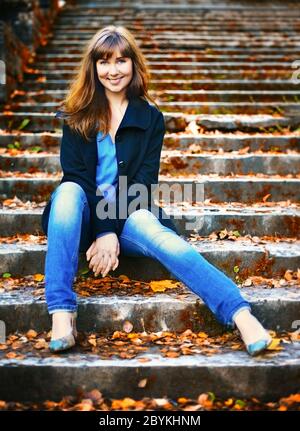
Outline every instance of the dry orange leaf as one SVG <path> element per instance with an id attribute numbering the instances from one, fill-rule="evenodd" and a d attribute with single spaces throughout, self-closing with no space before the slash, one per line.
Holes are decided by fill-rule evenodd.
<path id="1" fill-rule="evenodd" d="M 133 329 L 133 325 L 130 321 L 126 320 L 123 325 L 123 329 L 126 333 L 130 333 L 132 330 Z"/>
<path id="2" fill-rule="evenodd" d="M 190 401 L 191 400 L 184 397 L 181 397 L 177 399 L 178 403 L 185 403 Z"/>
<path id="3" fill-rule="evenodd" d="M 47 343 L 45 339 L 39 339 L 35 345 L 34 344 L 34 348 L 39 350 L 47 347 Z"/>
<path id="4" fill-rule="evenodd" d="M 272 194 L 268 194 L 266 195 L 262 198 L 263 202 L 267 202 L 266 201 L 271 195 Z"/>
<path id="5" fill-rule="evenodd" d="M 278 351 L 282 350 L 283 348 L 284 347 L 280 347 L 280 345 L 281 339 L 277 338 L 273 338 L 271 343 L 268 347 L 267 350 Z"/>
<path id="6" fill-rule="evenodd" d="M 175 358 L 180 356 L 180 353 L 179 352 L 169 351 L 167 352 L 166 352 L 165 356 L 172 358 Z"/>
<path id="7" fill-rule="evenodd" d="M 138 358 L 138 361 L 142 363 L 151 361 L 151 359 L 149 358 L 141 357 L 143 358 Z"/>
<path id="8" fill-rule="evenodd" d="M 158 281 L 151 281 L 150 284 L 151 289 L 155 292 L 164 292 L 166 289 L 171 288 L 175 288 L 179 286 L 179 283 L 175 281 L 171 280 L 160 280 Z"/>
<path id="9" fill-rule="evenodd" d="M 284 275 L 285 280 L 290 281 L 293 279 L 293 271 L 289 270 L 286 270 L 285 274 Z"/>
<path id="10" fill-rule="evenodd" d="M 17 357 L 18 355 L 17 353 L 13 352 L 9 352 L 4 356 L 9 359 L 13 359 Z"/>
<path id="11" fill-rule="evenodd" d="M 119 275 L 118 279 L 119 278 L 122 282 L 130 282 L 130 279 L 125 275 Z"/>
<path id="12" fill-rule="evenodd" d="M 140 380 L 138 384 L 138 387 L 143 388 L 146 386 L 147 382 L 147 378 Z"/>
<path id="13" fill-rule="evenodd" d="M 44 280 L 44 275 L 42 274 L 34 274 L 33 279 L 35 280 L 33 281 L 37 281 L 40 282 Z"/>
<path id="14" fill-rule="evenodd" d="M 200 338 L 204 338 L 204 339 L 208 338 L 208 335 L 204 332 L 200 332 L 196 335 Z"/>
<path id="15" fill-rule="evenodd" d="M 126 409 L 130 407 L 134 407 L 136 403 L 135 400 L 131 399 L 132 398 L 125 397 L 124 399 L 120 400 L 113 400 L 112 405 L 111 404 L 112 409 Z"/>
<path id="16" fill-rule="evenodd" d="M 96 339 L 92 338 L 93 339 L 89 339 L 88 342 L 90 344 L 95 347 L 97 346 L 97 343 Z"/>

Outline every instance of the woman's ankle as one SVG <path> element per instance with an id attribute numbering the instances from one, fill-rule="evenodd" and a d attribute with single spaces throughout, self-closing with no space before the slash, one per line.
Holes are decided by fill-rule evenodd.
<path id="1" fill-rule="evenodd" d="M 61 338 L 68 335 L 73 332 L 72 331 L 72 313 L 70 312 L 64 311 L 60 311 L 52 314 L 52 334 L 51 339 L 54 340 Z"/>
<path id="2" fill-rule="evenodd" d="M 233 319 L 238 329 L 245 344 L 248 345 L 256 342 L 260 340 L 271 340 L 271 337 L 266 329 L 262 325 L 255 316 L 254 317 L 249 309 L 244 309 L 235 315 Z"/>

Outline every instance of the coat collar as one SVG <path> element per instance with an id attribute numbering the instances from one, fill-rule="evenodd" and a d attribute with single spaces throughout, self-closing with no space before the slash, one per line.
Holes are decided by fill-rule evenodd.
<path id="1" fill-rule="evenodd" d="M 119 130 L 123 128 L 132 127 L 136 127 L 145 130 L 150 126 L 151 120 L 151 109 L 149 103 L 145 100 L 138 96 L 130 98 L 122 120 L 119 126 Z M 56 119 L 64 116 L 62 111 L 58 110 L 55 115 Z"/>
<path id="2" fill-rule="evenodd" d="M 122 120 L 119 126 L 118 130 L 129 127 L 136 127 L 145 130 L 151 125 L 151 106 L 147 101 L 138 97 L 130 98 Z M 80 139 L 82 155 L 87 169 L 94 178 L 96 170 L 96 166 L 98 158 L 97 150 L 97 133 L 94 133 L 91 137 L 91 141 L 87 143 L 81 136 Z M 117 160 L 122 159 L 126 159 L 126 153 L 128 150 L 128 139 L 121 146 L 117 140 L 116 145 L 116 150 Z M 133 134 L 132 138 L 129 142 L 131 146 L 133 143 L 132 139 L 137 139 L 134 143 L 139 144 L 141 137 L 137 134 Z M 61 111 L 58 111 L 55 116 L 58 117 L 62 117 Z"/>
<path id="3" fill-rule="evenodd" d="M 144 130 L 150 126 L 151 116 L 151 111 L 149 103 L 143 99 L 139 97 L 134 97 L 129 99 L 129 102 L 127 107 L 123 118 L 120 124 L 119 129 L 129 127 L 136 127 L 140 128 Z"/>

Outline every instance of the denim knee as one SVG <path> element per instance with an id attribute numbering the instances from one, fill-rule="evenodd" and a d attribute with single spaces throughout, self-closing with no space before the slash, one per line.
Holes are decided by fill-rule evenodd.
<path id="1" fill-rule="evenodd" d="M 87 200 L 85 193 L 81 186 L 74 182 L 64 182 L 59 185 L 55 190 L 51 197 L 52 206 L 56 207 L 55 208 L 55 219 L 57 220 L 61 219 L 65 221 L 71 216 L 76 213 L 76 209 L 80 207 L 80 204 L 86 204 Z"/>
<path id="2" fill-rule="evenodd" d="M 134 220 L 140 220 L 141 222 L 146 220 L 150 218 L 156 218 L 157 220 L 157 217 L 147 209 L 143 208 L 136 210 L 129 215 L 128 218 L 129 219 L 133 221 Z"/>
<path id="3" fill-rule="evenodd" d="M 71 198 L 72 197 L 85 196 L 85 193 L 82 187 L 78 184 L 74 182 L 68 181 L 61 183 L 54 191 L 51 195 L 51 200 L 58 194 L 62 193 L 62 192 L 66 193 L 70 193 Z"/>

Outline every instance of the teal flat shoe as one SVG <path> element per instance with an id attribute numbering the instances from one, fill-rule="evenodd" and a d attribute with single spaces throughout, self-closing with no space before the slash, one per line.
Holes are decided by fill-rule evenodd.
<path id="1" fill-rule="evenodd" d="M 69 334 L 65 336 L 58 339 L 52 340 L 50 341 L 49 345 L 49 349 L 51 352 L 55 352 L 64 351 L 73 347 L 76 343 L 75 339 L 76 339 L 78 335 L 76 327 L 76 324 L 77 312 L 73 312 L 75 313 L 71 313 L 71 320 L 72 332 Z"/>
<path id="2" fill-rule="evenodd" d="M 247 345 L 246 346 L 248 352 L 251 356 L 255 356 L 262 352 L 271 344 L 272 340 L 273 339 L 263 339 L 259 340 L 254 343 Z"/>
<path id="3" fill-rule="evenodd" d="M 49 344 L 49 349 L 51 352 L 55 352 L 67 350 L 75 345 L 75 339 L 72 332 L 68 335 L 55 340 L 51 340 Z"/>

